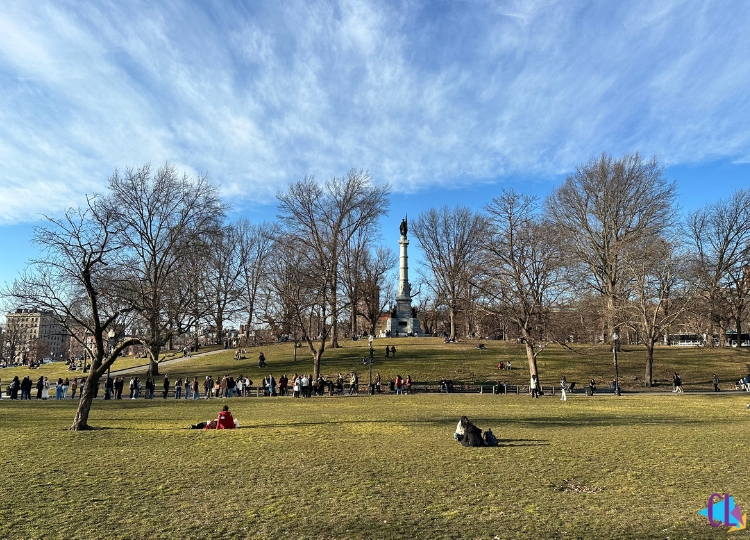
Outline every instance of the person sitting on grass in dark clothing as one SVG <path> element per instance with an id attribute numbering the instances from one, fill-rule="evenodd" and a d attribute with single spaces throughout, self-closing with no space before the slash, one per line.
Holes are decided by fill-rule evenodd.
<path id="1" fill-rule="evenodd" d="M 460 441 L 460 444 L 467 447 L 480 447 L 485 445 L 482 435 L 482 431 L 465 417 L 461 417 L 461 422 L 464 430 L 463 437 Z"/>

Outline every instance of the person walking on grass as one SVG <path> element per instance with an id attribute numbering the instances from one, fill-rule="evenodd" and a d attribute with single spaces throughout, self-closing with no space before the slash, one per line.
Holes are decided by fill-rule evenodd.
<path id="1" fill-rule="evenodd" d="M 720 390 L 718 386 L 719 382 L 719 380 L 718 376 L 714 373 L 712 379 L 714 390 L 714 392 L 719 392 Z"/>
<path id="2" fill-rule="evenodd" d="M 566 402 L 567 398 L 567 391 L 568 387 L 566 379 L 565 375 L 564 377 L 563 375 L 560 381 L 561 393 L 561 400 Z"/>
<path id="3" fill-rule="evenodd" d="M 673 377 L 674 392 L 679 393 L 684 393 L 684 391 L 682 387 L 682 380 L 680 376 L 677 372 L 674 372 Z"/>

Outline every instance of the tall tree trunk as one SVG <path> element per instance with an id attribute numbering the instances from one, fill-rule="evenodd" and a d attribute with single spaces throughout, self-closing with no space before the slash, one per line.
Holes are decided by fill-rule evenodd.
<path id="1" fill-rule="evenodd" d="M 318 379 L 320 372 L 320 360 L 321 352 L 318 350 L 313 353 L 313 363 L 314 361 L 313 379 L 316 380 Z"/>
<path id="2" fill-rule="evenodd" d="M 252 314 L 250 314 L 247 319 L 245 330 L 245 332 L 244 332 L 246 340 L 249 340 L 250 334 L 250 329 L 252 322 Z"/>
<path id="3" fill-rule="evenodd" d="M 149 357 L 149 365 L 148 374 L 152 377 L 159 375 L 159 369 L 158 362 L 160 347 L 158 344 L 151 344 L 149 347 L 150 354 Z"/>
<path id="4" fill-rule="evenodd" d="M 332 320 L 331 329 L 331 342 L 330 346 L 333 348 L 337 348 L 340 346 L 338 342 L 338 307 L 336 294 L 337 286 L 337 281 L 335 278 L 332 283 L 332 290 L 330 304 L 331 322 Z"/>
<path id="5" fill-rule="evenodd" d="M 222 346 L 225 341 L 223 334 L 223 315 L 220 311 L 217 315 L 216 326 L 216 330 L 217 338 Z"/>
<path id="6" fill-rule="evenodd" d="M 453 306 L 452 305 L 449 309 L 450 334 L 450 339 L 451 339 L 455 340 L 456 336 L 455 327 L 455 310 Z"/>
<path id="7" fill-rule="evenodd" d="M 653 370 L 654 348 L 654 341 L 650 338 L 646 340 L 646 348 L 647 354 L 645 376 L 645 387 L 653 387 Z"/>
<path id="8" fill-rule="evenodd" d="M 736 324 L 735 323 L 737 335 L 737 346 L 738 348 L 742 346 L 742 323 L 741 319 L 738 315 L 735 320 Z"/>
<path id="9" fill-rule="evenodd" d="M 82 390 L 78 408 L 73 423 L 69 429 L 75 431 L 88 430 L 92 428 L 88 424 L 88 418 L 100 379 L 100 376 L 92 369 Z"/>
<path id="10" fill-rule="evenodd" d="M 351 301 L 351 319 L 350 323 L 351 331 L 351 338 L 357 336 L 358 332 L 357 323 L 358 291 L 356 286 L 354 286 Z"/>
<path id="11" fill-rule="evenodd" d="M 539 381 L 539 377 L 536 358 L 533 346 L 527 338 L 525 341 L 525 347 L 529 368 L 529 377 L 536 374 L 539 387 L 541 389 L 541 382 Z"/>
<path id="12" fill-rule="evenodd" d="M 606 320 L 608 336 L 606 337 L 606 341 L 614 345 L 614 341 L 613 336 L 616 331 L 616 327 L 614 319 L 615 307 L 615 302 L 614 293 L 610 292 L 607 296 L 606 303 L 607 304 L 606 309 L 607 309 Z"/>

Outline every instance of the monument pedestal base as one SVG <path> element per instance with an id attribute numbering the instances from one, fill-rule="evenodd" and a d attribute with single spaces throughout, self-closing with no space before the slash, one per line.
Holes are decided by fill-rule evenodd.
<path id="1" fill-rule="evenodd" d="M 398 316 L 389 318 L 386 324 L 386 332 L 392 337 L 421 336 L 421 327 L 420 322 L 417 318 L 409 316 Z"/>

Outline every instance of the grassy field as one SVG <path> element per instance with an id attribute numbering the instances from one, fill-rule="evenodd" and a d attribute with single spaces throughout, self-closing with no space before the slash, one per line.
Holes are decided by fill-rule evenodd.
<path id="1" fill-rule="evenodd" d="M 528 368 L 524 350 L 521 345 L 498 341 L 484 341 L 485 350 L 477 349 L 477 340 L 446 345 L 437 338 L 376 339 L 374 343 L 375 359 L 374 372 L 380 372 L 384 383 L 399 374 L 403 377 L 410 373 L 414 381 L 439 381 L 441 377 L 458 381 L 497 381 L 512 384 L 528 384 Z M 725 389 L 734 388 L 734 382 L 750 371 L 750 348 L 727 348 L 657 347 L 654 367 L 655 391 L 670 389 L 672 372 L 679 371 L 686 390 L 709 390 L 712 374 L 717 373 Z M 162 366 L 161 372 L 169 374 L 172 381 L 185 376 L 203 378 L 207 375 L 247 375 L 258 384 L 268 372 L 275 375 L 312 372 L 312 364 L 306 347 L 297 349 L 297 362 L 293 361 L 293 345 L 288 343 L 248 349 L 246 361 L 233 361 L 233 350 L 206 356 L 197 356 L 170 366 Z M 538 358 L 541 382 L 546 385 L 557 384 L 562 375 L 582 386 L 594 377 L 600 387 L 608 386 L 614 378 L 613 357 L 607 346 L 577 346 L 566 348 L 554 345 L 544 350 Z M 363 384 L 367 382 L 367 366 L 362 366 L 362 358 L 368 355 L 367 340 L 357 341 L 343 341 L 341 349 L 326 349 L 322 362 L 322 373 L 333 378 L 340 372 L 345 375 L 353 370 L 357 371 Z M 624 390 L 643 390 L 646 352 L 642 346 L 625 346 L 619 355 L 620 383 Z M 64 364 L 44 365 L 37 370 L 21 368 L 0 369 L 3 386 L 15 376 L 30 374 L 34 381 L 42 374 L 54 381 L 59 377 L 74 376 L 78 372 L 66 372 Z M 114 370 L 145 364 L 145 360 L 126 357 L 115 362 Z M 257 367 L 257 355 L 262 349 L 269 367 L 262 370 Z M 397 347 L 396 359 L 385 359 L 385 345 Z M 514 369 L 510 371 L 496 369 L 499 361 L 512 363 Z M 167 353 L 166 359 L 177 357 L 178 353 Z"/>
<path id="2" fill-rule="evenodd" d="M 233 431 L 206 432 L 187 429 L 190 424 L 214 416 L 224 401 L 97 401 L 89 422 L 104 429 L 77 433 L 66 431 L 75 411 L 73 402 L 0 402 L 0 474 L 5 486 L 0 502 L 0 538 L 54 538 L 292 538 L 725 538 L 726 528 L 713 529 L 698 513 L 713 492 L 732 494 L 745 511 L 750 504 L 747 395 L 741 394 L 691 395 L 572 396 L 565 404 L 556 399 L 468 394 L 420 394 L 409 396 L 322 397 L 302 401 L 289 398 L 246 398 L 227 400 L 243 427 Z M 459 416 L 466 413 L 481 429 L 492 428 L 502 442 L 497 448 L 463 448 L 452 440 L 452 433 Z"/>

